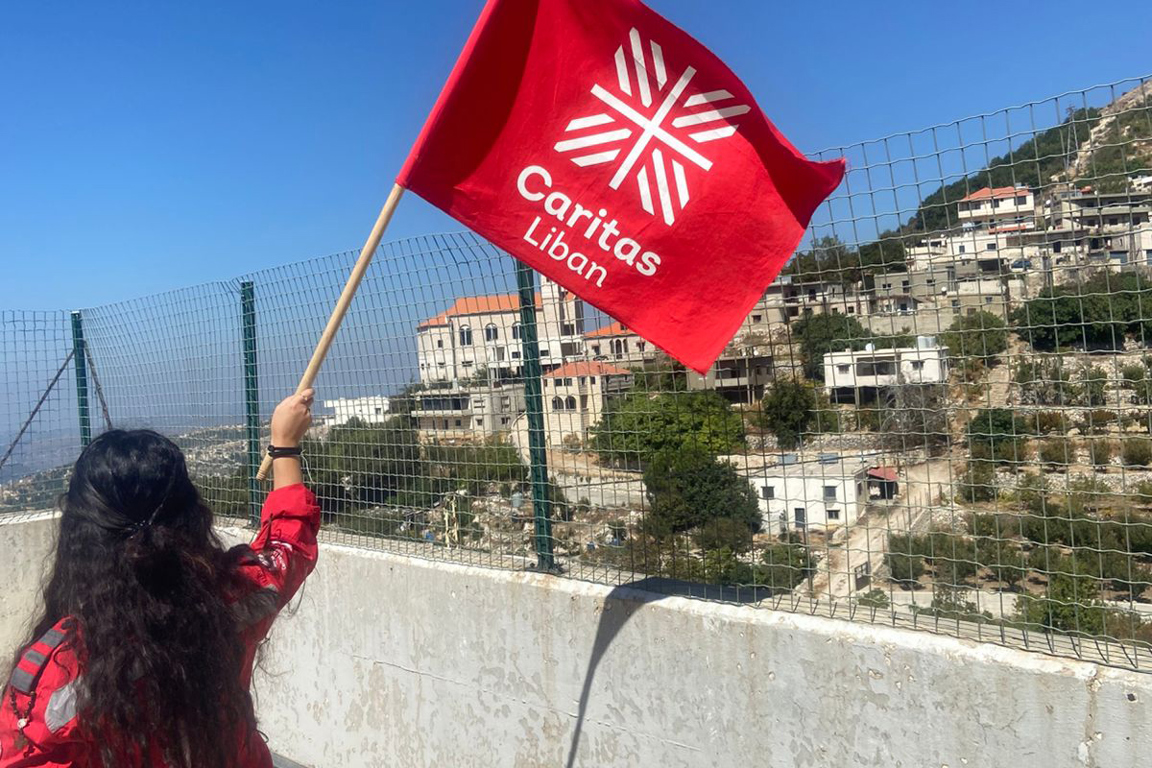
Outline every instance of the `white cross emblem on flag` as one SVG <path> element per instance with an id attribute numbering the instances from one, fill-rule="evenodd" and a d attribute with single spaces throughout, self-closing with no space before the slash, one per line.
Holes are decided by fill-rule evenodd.
<path id="1" fill-rule="evenodd" d="M 634 171 L 643 210 L 656 216 L 655 203 L 658 199 L 665 224 L 673 225 L 677 212 L 687 206 L 690 196 L 684 162 L 690 163 L 708 172 L 713 163 L 691 146 L 731 137 L 738 129 L 728 119 L 750 112 L 750 106 L 741 104 L 720 106 L 737 98 L 725 89 L 696 93 L 681 99 L 697 71 L 689 65 L 671 88 L 661 46 L 651 40 L 647 53 L 637 30 L 633 28 L 629 35 L 630 53 L 621 45 L 615 55 L 617 81 L 622 98 L 596 83 L 590 92 L 610 110 L 572 119 L 564 131 L 574 135 L 555 144 L 555 151 L 571 155 L 572 162 L 581 167 L 613 163 L 627 150 L 608 186 L 616 191 Z M 658 98 L 659 102 L 655 112 L 650 111 Z"/>

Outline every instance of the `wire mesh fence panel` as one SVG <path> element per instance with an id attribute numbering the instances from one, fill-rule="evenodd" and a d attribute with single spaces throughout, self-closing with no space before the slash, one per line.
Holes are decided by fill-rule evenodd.
<path id="1" fill-rule="evenodd" d="M 570 577 L 917 628 L 1148 669 L 1152 659 L 1152 191 L 1152 83 L 1130 80 L 816 154 L 849 159 L 847 181 L 815 216 L 802 249 L 766 291 L 709 373 L 690 372 L 639 336 L 555 284 L 517 270 L 515 261 L 470 233 L 419 237 L 384 245 L 377 253 L 317 382 L 317 420 L 305 444 L 306 478 L 320 496 L 329 540 L 491 566 L 545 568 Z M 251 516 L 265 489 L 253 478 L 275 403 L 294 389 L 356 257 L 347 252 L 215 284 L 82 312 L 91 428 L 149 426 L 173 436 L 184 448 L 206 498 L 221 515 Z M 17 430 L 73 347 L 69 315 L 4 315 L 3 344 L 8 381 L 3 430 Z M 0 470 L 8 508 L 28 507 L 22 487 L 59 488 L 60 469 L 80 446 L 78 378 L 70 372 L 41 409 L 37 429 L 60 431 L 58 458 L 37 450 L 51 435 L 32 431 L 15 444 L 26 460 Z"/>
<path id="2" fill-rule="evenodd" d="M 0 511 L 34 511 L 52 508 L 63 489 L 67 466 L 79 448 L 78 413 L 75 392 L 72 328 L 69 314 L 65 312 L 25 312 L 0 310 L 0 381 L 4 394 L 0 409 Z"/>

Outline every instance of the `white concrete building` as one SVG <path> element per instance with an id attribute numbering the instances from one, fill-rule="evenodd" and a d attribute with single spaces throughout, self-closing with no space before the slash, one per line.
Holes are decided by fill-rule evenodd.
<path id="1" fill-rule="evenodd" d="M 659 351 L 657 347 L 644 339 L 619 322 L 613 322 L 606 326 L 584 334 L 586 356 L 594 360 L 618 363 L 631 363 L 640 364 L 656 359 Z"/>
<path id="2" fill-rule="evenodd" d="M 560 446 L 583 442 L 589 429 L 600 421 L 609 397 L 624 393 L 631 387 L 632 375 L 630 371 L 600 361 L 578 361 L 566 364 L 544 375 L 542 379 L 546 438 L 549 445 Z"/>
<path id="3" fill-rule="evenodd" d="M 421 439 L 428 441 L 463 441 L 483 439 L 498 433 L 510 431 L 516 419 L 525 409 L 525 393 L 523 384 L 495 384 L 469 387 L 453 387 L 432 389 L 419 394 L 411 414 L 414 419 Z"/>
<path id="4" fill-rule="evenodd" d="M 1032 191 L 1025 187 L 1009 187 L 991 188 L 985 187 L 965 197 L 958 202 L 957 216 L 960 221 L 972 223 L 982 229 L 1009 231 L 1013 228 L 1021 230 L 1035 228 L 1035 200 Z"/>
<path id="5" fill-rule="evenodd" d="M 758 498 L 765 532 L 781 534 L 806 528 L 833 529 L 842 525 L 853 525 L 863 511 L 868 498 L 868 462 L 861 458 L 842 458 L 835 454 L 822 454 L 817 460 L 799 461 L 795 454 L 785 454 L 781 463 L 758 470 L 749 478 Z"/>
<path id="6" fill-rule="evenodd" d="M 369 424 L 377 424 L 386 422 L 389 417 L 389 397 L 377 395 L 357 398 L 344 398 L 323 401 L 323 406 L 333 410 L 334 414 L 327 419 L 329 426 L 341 426 L 354 419 Z"/>
<path id="7" fill-rule="evenodd" d="M 480 376 L 497 380 L 519 376 L 522 371 L 521 313 L 518 293 L 460 297 L 444 312 L 419 324 L 417 328 L 417 344 L 419 375 L 422 383 L 459 382 Z M 584 307 L 582 300 L 542 276 L 541 290 L 536 296 L 537 335 L 542 365 L 546 368 L 562 364 L 565 360 L 583 357 Z"/>
<path id="8" fill-rule="evenodd" d="M 900 386 L 938 384 L 946 382 L 948 374 L 948 349 L 936 344 L 935 337 L 917 337 L 917 346 L 909 348 L 875 349 L 869 344 L 864 350 L 827 353 L 824 358 L 825 389 L 834 400 L 872 400 L 880 391 Z"/>

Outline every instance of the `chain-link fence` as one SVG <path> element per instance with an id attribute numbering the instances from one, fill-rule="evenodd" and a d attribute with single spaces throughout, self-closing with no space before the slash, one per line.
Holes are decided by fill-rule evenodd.
<path id="1" fill-rule="evenodd" d="M 1131 79 L 949 124 L 819 153 L 850 160 L 847 181 L 816 216 L 805 245 L 753 310 L 714 368 L 705 377 L 685 370 L 643 339 L 554 284 L 518 272 L 513 260 L 470 234 L 425 236 L 383 246 L 366 277 L 317 384 L 319 417 L 306 446 L 308 481 L 321 497 L 329 540 L 492 566 L 548 569 L 569 576 L 698 596 L 921 628 L 1147 669 L 1152 660 L 1152 171 L 1152 83 Z M 251 517 L 264 490 L 253 478 L 274 402 L 293 389 L 355 258 L 345 253 L 214 284 L 80 312 L 0 314 L 0 363 L 6 391 L 0 411 L 0 510 L 50 509 L 83 440 L 109 426 L 158 428 L 182 444 L 205 495 L 222 516 Z"/>

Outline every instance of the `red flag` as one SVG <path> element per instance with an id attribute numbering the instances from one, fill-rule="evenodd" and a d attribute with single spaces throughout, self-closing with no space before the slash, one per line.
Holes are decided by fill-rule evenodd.
<path id="1" fill-rule="evenodd" d="M 837 187 L 844 173 L 844 162 L 814 163 L 804 158 L 766 118 L 740 80 L 706 48 L 637 0 L 489 0 L 399 177 L 397 182 L 699 371 L 706 372 L 796 248 L 815 208 Z"/>

